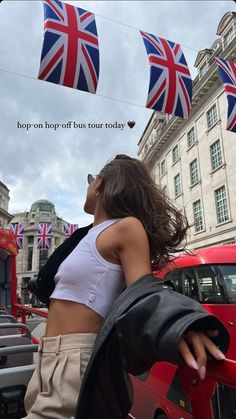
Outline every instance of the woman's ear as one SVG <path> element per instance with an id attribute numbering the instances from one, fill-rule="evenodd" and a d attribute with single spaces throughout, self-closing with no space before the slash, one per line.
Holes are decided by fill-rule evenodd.
<path id="1" fill-rule="evenodd" d="M 94 194 L 97 195 L 101 194 L 101 193 L 103 189 L 103 179 L 101 177 L 97 176 L 94 183 Z"/>

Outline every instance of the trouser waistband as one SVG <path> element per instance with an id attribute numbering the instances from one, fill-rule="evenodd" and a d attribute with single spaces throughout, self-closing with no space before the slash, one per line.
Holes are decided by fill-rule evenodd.
<path id="1" fill-rule="evenodd" d="M 95 333 L 78 333 L 74 334 L 60 335 L 53 337 L 41 337 L 39 344 L 39 351 L 44 353 L 49 352 L 53 352 L 58 354 L 61 351 L 72 349 L 81 348 L 87 348 L 91 349 L 93 347 L 97 334 Z"/>

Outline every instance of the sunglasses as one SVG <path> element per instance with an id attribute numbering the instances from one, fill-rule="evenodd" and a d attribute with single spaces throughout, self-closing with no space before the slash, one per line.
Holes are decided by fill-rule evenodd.
<path id="1" fill-rule="evenodd" d="M 89 185 L 95 180 L 95 178 L 92 174 L 88 174 L 87 177 L 87 181 Z"/>

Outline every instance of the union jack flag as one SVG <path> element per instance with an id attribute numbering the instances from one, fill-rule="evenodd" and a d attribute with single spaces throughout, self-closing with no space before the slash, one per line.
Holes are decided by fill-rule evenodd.
<path id="1" fill-rule="evenodd" d="M 64 229 L 65 237 L 68 238 L 71 236 L 78 227 L 78 224 L 66 224 L 64 227 Z"/>
<path id="2" fill-rule="evenodd" d="M 192 82 L 189 70 L 182 50 L 179 44 L 164 39 L 142 31 L 140 31 L 147 52 L 150 65 L 150 79 L 148 95 L 146 107 L 169 114 L 186 118 L 188 118 L 191 109 L 192 91 Z"/>
<path id="3" fill-rule="evenodd" d="M 224 84 L 224 89 L 227 95 L 228 106 L 227 125 L 226 129 L 233 132 L 236 132 L 236 64 L 230 61 L 227 61 L 222 59 L 216 58 L 216 60 L 221 77 Z"/>
<path id="4" fill-rule="evenodd" d="M 43 80 L 92 93 L 96 93 L 99 74 L 99 51 L 98 38 L 94 13 L 90 12 L 56 0 L 44 0 L 44 16 L 45 20 L 44 27 L 44 37 L 39 74 L 38 78 Z"/>
<path id="5" fill-rule="evenodd" d="M 38 225 L 38 236 L 37 247 L 42 249 L 46 249 L 50 248 L 51 243 L 52 231 L 52 226 L 51 224 L 41 223 L 39 224 Z"/>
<path id="6" fill-rule="evenodd" d="M 10 225 L 10 229 L 13 233 L 15 237 L 17 243 L 17 247 L 20 249 L 24 248 L 23 247 L 23 241 L 24 225 L 19 223 L 13 223 L 11 224 Z"/>

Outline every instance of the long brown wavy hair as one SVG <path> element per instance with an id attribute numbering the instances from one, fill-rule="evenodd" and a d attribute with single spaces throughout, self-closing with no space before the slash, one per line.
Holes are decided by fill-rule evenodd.
<path id="1" fill-rule="evenodd" d="M 148 237 L 150 250 L 152 269 L 157 270 L 163 267 L 174 258 L 173 253 L 184 249 L 179 247 L 185 238 L 187 230 L 189 227 L 187 219 L 184 214 L 177 209 L 160 188 L 153 180 L 145 164 L 137 159 L 122 154 L 116 156 L 112 161 L 108 162 L 98 175 L 103 181 L 103 189 L 100 198 L 103 206 L 108 215 L 112 218 L 123 218 L 127 216 L 133 216 L 141 221 Z"/>

